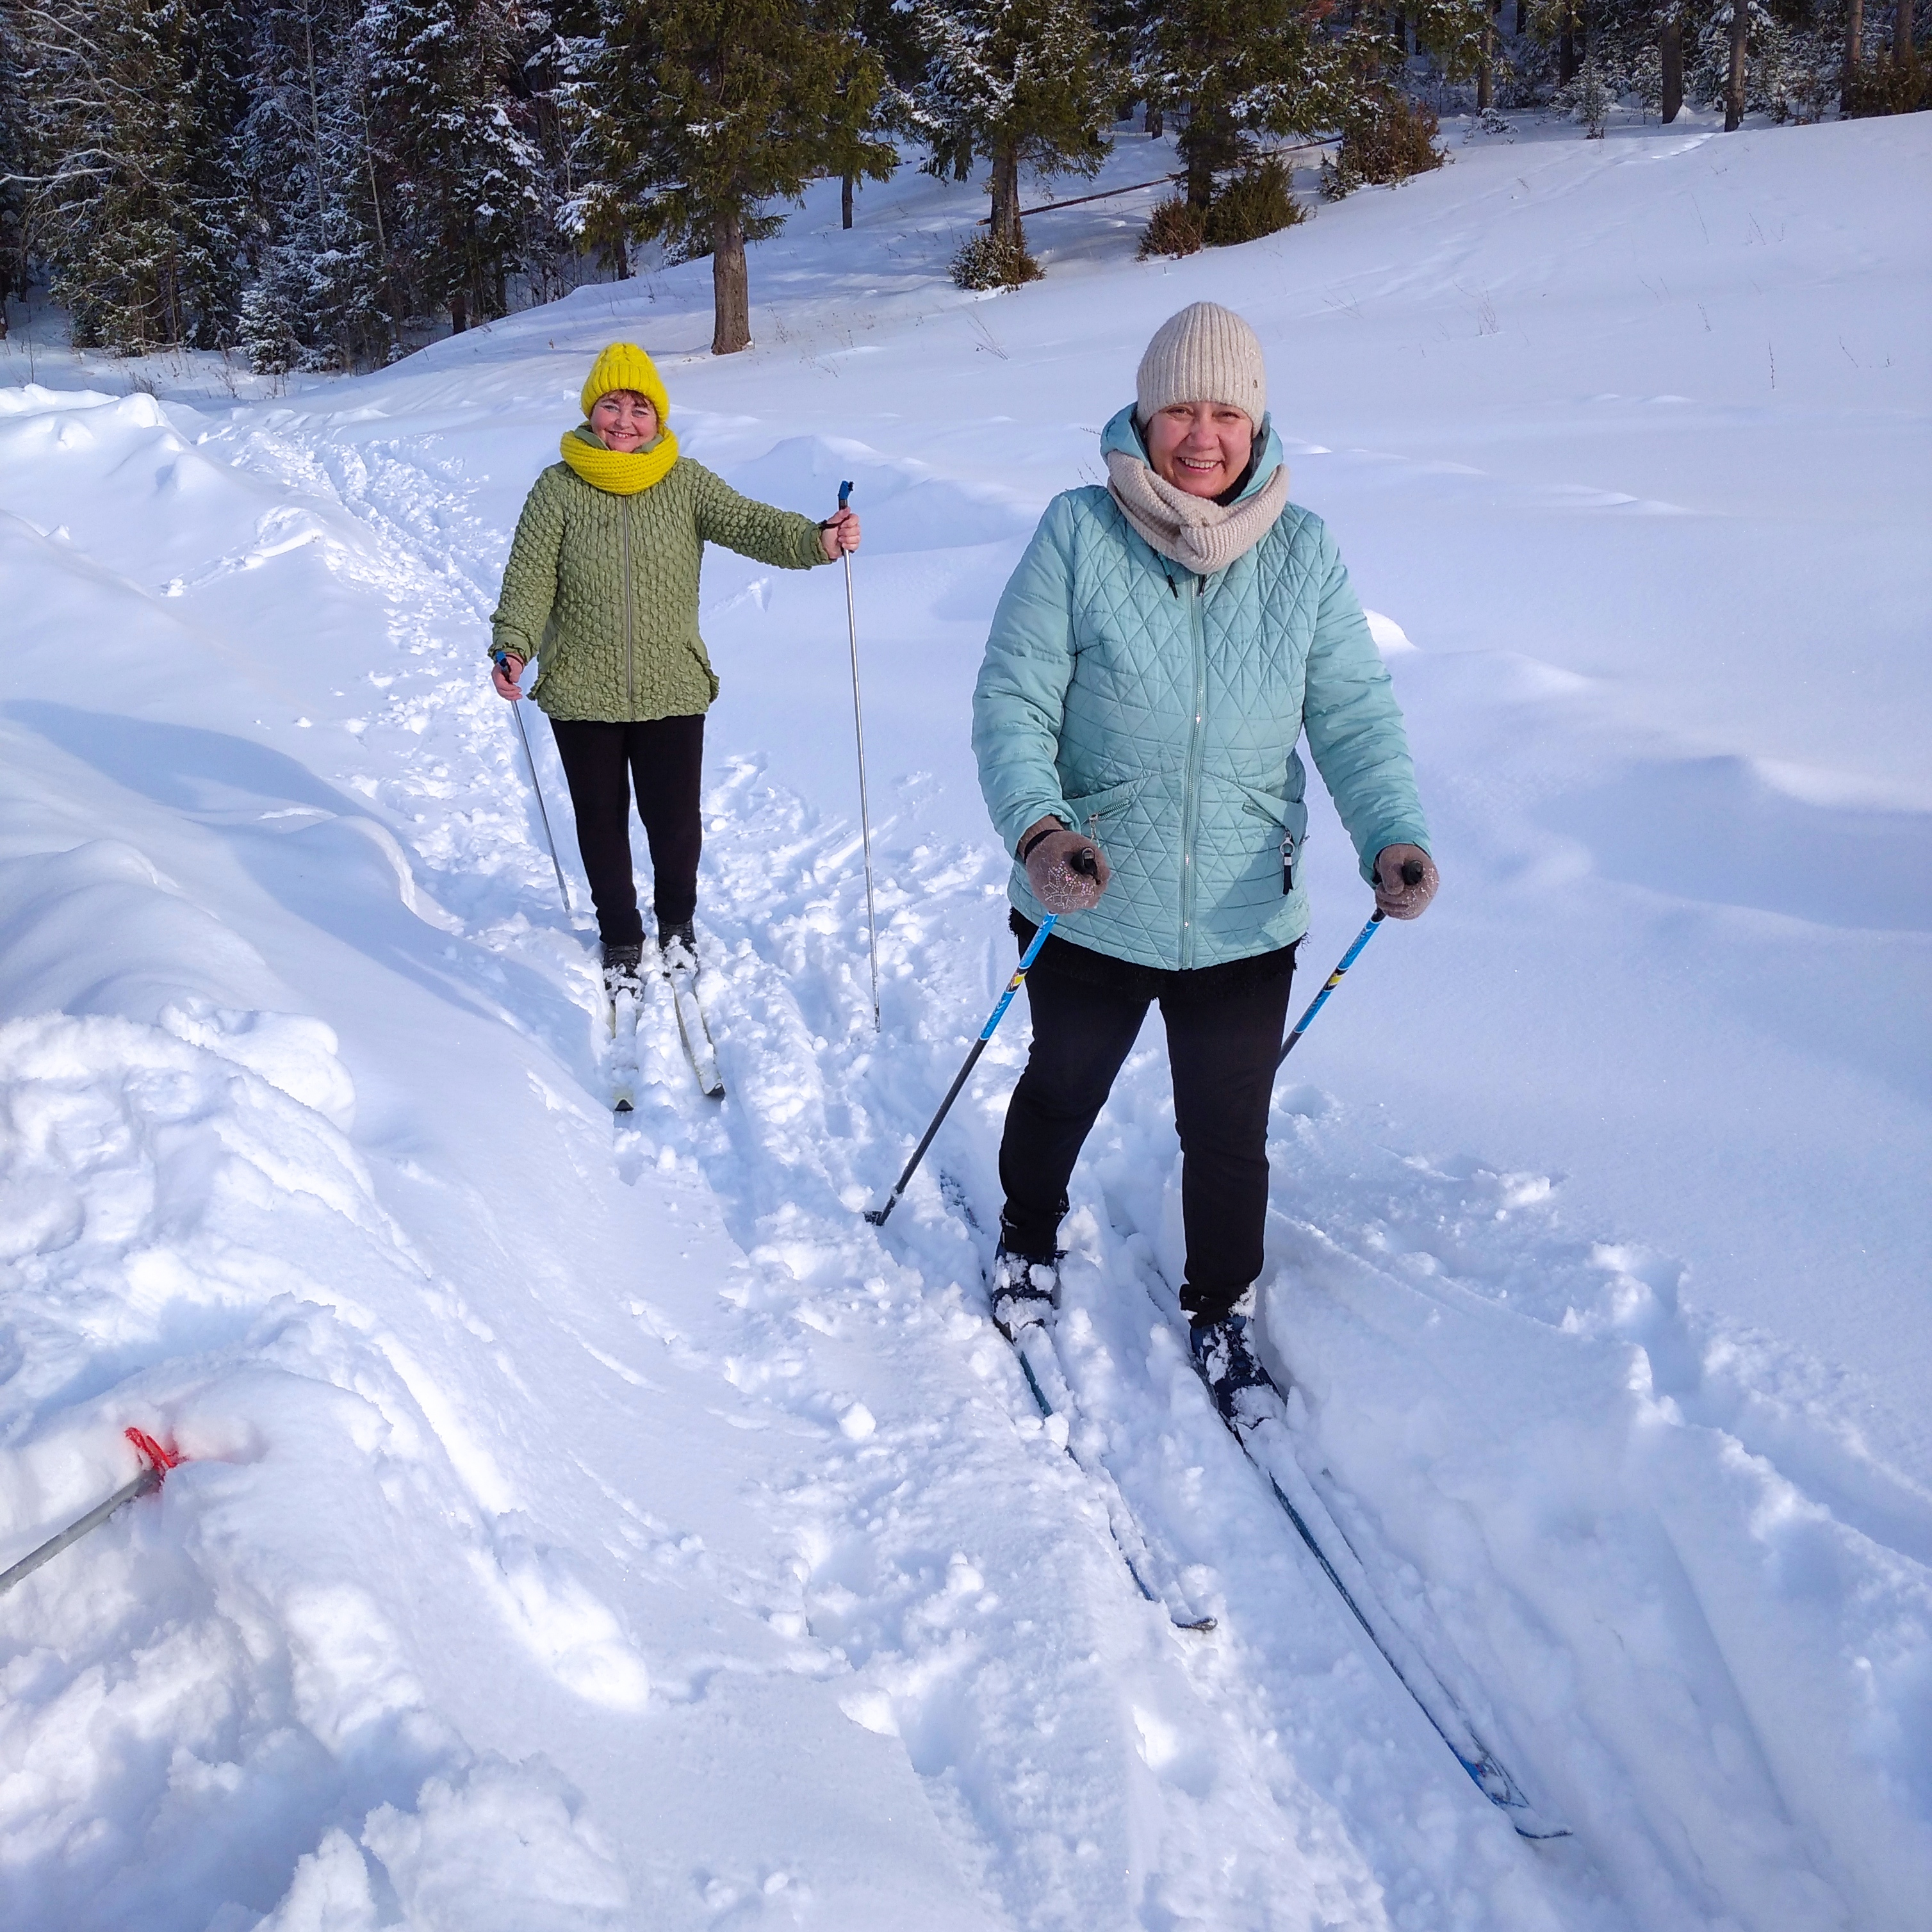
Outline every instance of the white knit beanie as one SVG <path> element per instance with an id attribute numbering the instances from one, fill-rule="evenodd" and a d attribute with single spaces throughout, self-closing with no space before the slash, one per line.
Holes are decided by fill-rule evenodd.
<path id="1" fill-rule="evenodd" d="M 1137 374 L 1137 418 L 1143 428 L 1160 410 L 1177 403 L 1216 402 L 1245 411 L 1258 430 L 1266 410 L 1266 382 L 1262 345 L 1250 325 L 1233 311 L 1209 302 L 1192 304 L 1172 317 L 1156 332 L 1141 360 Z"/>

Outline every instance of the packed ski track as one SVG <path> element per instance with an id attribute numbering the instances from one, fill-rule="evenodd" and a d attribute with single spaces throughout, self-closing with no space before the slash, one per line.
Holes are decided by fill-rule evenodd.
<path id="1" fill-rule="evenodd" d="M 862 1211 L 884 1195 L 1011 970 L 1006 860 L 977 816 L 962 696 L 986 619 L 1031 520 L 1170 309 L 1214 293 L 1262 320 L 1286 254 L 1131 266 L 1104 203 L 1061 257 L 1069 310 L 1124 304 L 1096 377 L 1046 409 L 1007 372 L 1034 291 L 998 304 L 958 298 L 935 272 L 965 192 L 896 183 L 838 267 L 820 202 L 753 254 L 772 306 L 740 371 L 699 355 L 705 266 L 567 301 L 394 370 L 233 410 L 90 390 L 81 378 L 0 391 L 0 554 L 20 647 L 0 705 L 0 1565 L 130 1473 L 127 1424 L 165 1432 L 190 1459 L 148 1501 L 0 1600 L 0 1870 L 10 1924 L 358 1932 L 406 1927 L 1524 1928 L 1524 1932 L 1904 1932 L 1932 1882 L 1932 1470 L 1916 1423 L 1768 1300 L 1760 1319 L 1698 1293 L 1747 1245 L 1742 1212 L 1695 1247 L 1698 1225 L 1464 1132 L 1377 1077 L 1421 940 L 1391 930 L 1282 1076 L 1264 1285 L 1297 1460 L 1383 1610 L 1568 1837 L 1532 1844 L 1484 1800 L 1312 1562 L 1186 1361 L 1177 1150 L 1158 1028 L 1123 1072 L 1075 1188 L 1056 1354 L 1067 1417 L 1046 1419 L 991 1326 L 1001 1112 L 1026 1051 L 1023 1005 L 996 1036 L 925 1169 L 883 1228 Z M 842 588 L 738 561 L 706 566 L 705 630 L 725 691 L 712 716 L 699 915 L 702 981 L 727 1096 L 702 1096 L 665 986 L 648 977 L 638 1021 L 634 1110 L 613 1120 L 614 1072 L 568 806 L 549 734 L 531 713 L 537 771 L 575 898 L 560 908 L 523 749 L 483 673 L 487 622 L 521 493 L 563 427 L 587 355 L 617 334 L 661 356 L 687 451 L 794 508 L 859 477 L 856 569 L 873 759 L 882 1023 L 875 1034 L 866 946 Z M 1526 176 L 1560 205 L 1557 250 L 1598 251 L 1690 149 L 1474 152 L 1409 218 L 1399 196 L 1327 210 L 1311 231 L 1355 236 L 1321 302 L 1454 283 Z M 1457 832 L 1576 748 L 1708 774 L 1641 715 L 1644 676 L 1472 654 L 1472 725 L 1420 639 L 1420 608 L 1375 620 L 1425 745 L 1430 722 L 1492 763 L 1449 794 Z M 1891 926 L 1755 898 L 1725 927 L 1650 880 L 1592 884 L 1690 986 L 1688 1005 L 1754 949 L 1802 945 L 1855 978 L 1862 1011 L 1908 1016 L 1926 979 L 1918 876 Z M 1578 874 L 1516 820 L 1462 836 L 1484 908 L 1462 935 L 1520 946 Z M 1875 1192 L 1925 1148 L 1923 1078 L 1796 1049 L 1825 1068 L 1804 1090 L 1837 1121 L 1870 1102 Z M 1490 482 L 1459 457 L 1298 446 L 1316 480 L 1448 502 Z M 1731 174 L 1751 170 L 1834 268 L 1828 186 L 1792 186 L 1778 145 L 1862 130 L 1742 137 Z M 1511 516 L 1690 513 L 1523 463 Z M 1589 983 L 1612 1015 L 1581 1046 L 1442 1048 L 1600 1084 L 1617 1043 L 1613 969 Z M 1296 1007 L 1366 910 L 1338 832 Z M 1880 748 L 1860 808 L 1880 857 L 1926 822 Z M 1109 1489 L 1207 1632 L 1149 1603 L 1109 1528 Z M 1856 1305 L 1904 1357 L 1921 1345 L 1882 1292 Z M 1792 313 L 1819 299 L 1807 255 L 1789 273 Z"/>

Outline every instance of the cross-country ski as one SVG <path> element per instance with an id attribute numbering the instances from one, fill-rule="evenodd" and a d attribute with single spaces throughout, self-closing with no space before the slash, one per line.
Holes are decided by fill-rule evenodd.
<path id="1" fill-rule="evenodd" d="M 634 1110 L 638 1096 L 639 1023 L 644 988 L 637 971 L 608 968 L 603 975 L 602 985 L 609 1033 L 607 1076 L 611 1108 L 620 1125 Z"/>
<path id="2" fill-rule="evenodd" d="M 709 1099 L 722 1099 L 725 1089 L 718 1068 L 716 1049 L 699 992 L 699 973 L 694 958 L 681 946 L 666 951 L 663 974 L 671 992 L 680 1042 L 701 1092 Z"/>
<path id="3" fill-rule="evenodd" d="M 1288 1428 L 1286 1394 L 1275 1378 L 1245 1350 L 1246 1316 L 1240 1316 L 1227 1335 L 1210 1340 L 1196 1332 L 1191 1351 L 1196 1370 L 1228 1432 L 1263 1480 L 1311 1557 L 1389 1670 L 1483 1795 L 1504 1812 L 1518 1834 L 1533 1840 L 1568 1837 L 1570 1831 L 1540 1813 L 1481 1736 L 1462 1701 L 1443 1680 L 1426 1649 L 1389 1615 L 1360 1558 L 1316 1493 L 1297 1457 Z M 1246 1358 L 1230 1377 L 1229 1348 Z"/>
<path id="4" fill-rule="evenodd" d="M 1048 1438 L 1064 1453 L 1091 1482 L 1105 1510 L 1111 1535 L 1135 1588 L 1148 1602 L 1160 1605 L 1178 1630 L 1204 1634 L 1215 1628 L 1215 1618 L 1190 1602 L 1169 1562 L 1155 1555 L 1097 1450 L 1087 1444 L 1072 1394 L 1053 1352 L 1049 1328 L 1038 1318 L 1016 1319 L 994 1291 L 992 1304 L 993 1324 L 1009 1344 Z"/>
<path id="5" fill-rule="evenodd" d="M 10 672 L 0 706 L 0 1892 L 8 1932 L 1919 1932 L 1932 1887 L 1932 792 L 1928 788 L 1932 146 L 1921 12 L 1223 9 L 40 9 L 0 3 L 0 541 Z"/>

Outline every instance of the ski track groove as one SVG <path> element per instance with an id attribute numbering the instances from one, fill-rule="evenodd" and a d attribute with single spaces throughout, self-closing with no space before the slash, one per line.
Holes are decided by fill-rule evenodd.
<path id="1" fill-rule="evenodd" d="M 890 1231 L 866 1231 L 858 1210 L 884 1190 L 944 1086 L 1004 970 L 1004 862 L 990 852 L 877 827 L 883 1033 L 869 1030 L 856 828 L 766 784 L 758 759 L 714 754 L 700 919 L 705 994 L 728 1096 L 721 1108 L 697 1094 L 666 988 L 652 976 L 638 1019 L 635 1114 L 613 1137 L 612 1160 L 625 1179 L 694 1164 L 746 1257 L 728 1379 L 778 1400 L 799 1367 L 797 1332 L 861 1334 L 918 1388 L 929 1410 L 772 1498 L 775 1516 L 800 1519 L 787 1616 L 857 1697 L 856 1721 L 895 1726 L 981 1885 L 1029 1924 L 1081 1924 L 1092 1900 L 1078 1833 L 1049 1844 L 1028 1816 L 1052 1762 L 974 1763 L 971 1750 L 1023 1750 L 1043 1694 L 960 1623 L 956 1603 L 988 1594 L 972 1552 L 939 1553 L 974 1485 L 998 1481 L 1036 1521 L 1080 1628 L 1127 1628 L 1130 1700 L 1186 1693 L 1184 1738 L 1164 1757 L 1143 1722 L 1134 1774 L 1165 1794 L 1160 1876 L 1143 1902 L 1151 1924 L 1232 1906 L 1214 1869 L 1234 1843 L 1275 1880 L 1243 1901 L 1258 1927 L 1330 1914 L 1360 1924 L 1465 1922 L 1433 1918 L 1418 1844 L 1490 1828 L 1516 1844 L 1381 1668 L 1199 1391 L 1151 1273 L 1178 1255 L 1176 1159 L 1162 1052 L 1136 1050 L 1077 1182 L 1060 1346 L 1084 1450 L 1104 1462 L 1151 1546 L 1221 1626 L 1212 1637 L 1176 1634 L 1126 1576 L 1094 1487 L 1040 1431 L 1016 1364 L 983 1316 L 998 1115 L 1024 1054 L 1024 1015 L 1003 1028 Z M 1932 1550 L 1930 1499 L 1767 1400 L 1751 1364 L 1712 1357 L 1679 1307 L 1667 1258 L 1577 1240 L 1542 1204 L 1549 1180 L 1386 1160 L 1388 1213 L 1364 1217 L 1358 1146 L 1323 1144 L 1328 1102 L 1298 1087 L 1284 1090 L 1270 1150 L 1294 1180 L 1270 1211 L 1270 1251 L 1311 1276 L 1287 1299 L 1339 1292 L 1360 1346 L 1412 1342 L 1416 1304 L 1641 1346 L 1690 1421 L 1730 1435 L 1910 1568 Z M 401 670 L 378 682 L 382 731 L 419 754 L 348 782 L 382 805 L 475 946 L 563 982 L 588 1016 L 576 1068 L 601 1100 L 596 984 L 560 771 L 542 732 L 532 739 L 579 909 L 573 932 L 560 923 L 518 740 L 484 679 L 482 634 L 506 542 L 475 514 L 463 478 L 386 442 L 305 444 L 260 426 L 240 432 L 234 460 L 358 519 L 383 587 Z M 1426 1544 L 1316 1457 L 1309 1472 L 1392 1610 L 1422 1610 L 1455 1646 L 1430 1659 L 1535 1798 L 1557 1764 L 1569 1796 L 1589 1774 L 1616 1782 L 1642 1744 L 1604 1737 L 1574 1708 L 1525 1747 L 1525 1682 L 1562 1683 L 1566 1632 L 1493 1559 L 1473 1518 L 1429 1532 L 1462 1544 L 1452 1582 L 1406 1554 Z M 1538 1854 L 1571 1928 L 1624 1923 L 1588 1862 L 1592 1830 L 1649 1834 L 1684 1903 L 1705 1904 L 1694 1853 L 1627 1798 L 1589 1814 L 1558 1799 L 1580 1834 L 1574 1847 Z M 1678 1588 L 1667 1612 L 1694 1701 L 1718 1694 L 1747 1745 L 1754 1798 L 1788 1820 L 1772 1754 L 1662 1522 Z M 1327 1375 L 1296 1350 L 1295 1430 L 1319 1448 Z M 1054 1696 L 1092 1694 L 1077 1634 Z M 1286 1836 L 1327 1876 L 1310 1889 L 1277 1855 Z M 1416 1790 L 1406 1778 L 1415 1751 L 1439 1756 L 1440 1789 Z M 671 1533 L 610 1492 L 644 1543 Z M 976 1225 L 941 1198 L 941 1163 Z M 1521 1925 L 1558 1923 L 1526 1898 Z M 1354 1793 L 1345 1816 L 1323 1791 Z"/>

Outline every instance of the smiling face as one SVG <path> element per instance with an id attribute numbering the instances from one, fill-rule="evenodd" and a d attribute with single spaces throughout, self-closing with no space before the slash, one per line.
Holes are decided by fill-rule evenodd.
<path id="1" fill-rule="evenodd" d="M 608 450 L 633 454 L 658 434 L 658 419 L 656 406 L 649 399 L 632 391 L 611 391 L 598 399 L 589 416 L 591 429 Z"/>
<path id="2" fill-rule="evenodd" d="M 1252 452 L 1255 425 L 1244 411 L 1228 405 L 1210 402 L 1178 403 L 1157 411 L 1144 430 L 1150 466 L 1162 479 L 1187 494 L 1208 498 L 1217 497 L 1234 485 L 1247 468 Z"/>

